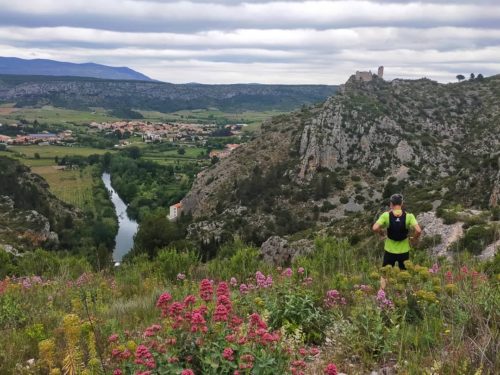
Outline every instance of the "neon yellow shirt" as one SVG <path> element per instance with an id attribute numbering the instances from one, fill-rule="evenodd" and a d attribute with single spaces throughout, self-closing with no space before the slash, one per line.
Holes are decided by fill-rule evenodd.
<path id="1" fill-rule="evenodd" d="M 386 237 L 384 245 L 384 249 L 388 252 L 395 254 L 400 254 L 408 252 L 410 249 L 409 237 L 402 241 L 395 241 Z M 379 224 L 382 228 L 386 228 L 389 226 L 390 220 L 389 212 L 384 212 L 375 223 Z M 411 229 L 415 227 L 418 223 L 414 215 L 407 212 L 405 222 L 406 228 Z M 396 217 L 402 214 L 402 210 L 398 209 L 393 211 Z"/>

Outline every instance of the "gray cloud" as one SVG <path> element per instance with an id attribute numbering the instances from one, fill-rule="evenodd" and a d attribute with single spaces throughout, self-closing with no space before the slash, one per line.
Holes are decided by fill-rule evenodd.
<path id="1" fill-rule="evenodd" d="M 360 0 L 316 1 L 247 1 L 203 0 L 181 1 L 143 0 L 77 0 L 69 2 L 61 0 L 30 0 L 29 4 L 0 0 L 0 55 L 30 58 L 40 57 L 79 62 L 92 61 L 113 65 L 127 65 L 158 79 L 175 82 L 196 81 L 218 83 L 226 82 L 341 83 L 355 70 L 374 68 L 381 63 L 385 65 L 388 78 L 400 77 L 415 78 L 425 76 L 443 81 L 453 80 L 457 73 L 480 72 L 486 75 L 500 73 L 500 4 L 496 1 L 435 0 L 431 1 L 376 1 Z"/>

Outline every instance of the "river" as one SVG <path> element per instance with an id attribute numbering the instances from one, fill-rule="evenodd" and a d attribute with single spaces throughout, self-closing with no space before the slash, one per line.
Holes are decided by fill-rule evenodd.
<path id="1" fill-rule="evenodd" d="M 132 249 L 134 241 L 134 236 L 138 229 L 138 223 L 128 217 L 126 210 L 127 206 L 114 189 L 111 184 L 111 177 L 109 173 L 103 173 L 102 180 L 107 190 L 111 193 L 110 197 L 115 208 L 115 211 L 118 218 L 119 226 L 118 232 L 115 239 L 115 248 L 113 252 L 113 259 L 115 264 L 119 264 L 124 256 Z"/>

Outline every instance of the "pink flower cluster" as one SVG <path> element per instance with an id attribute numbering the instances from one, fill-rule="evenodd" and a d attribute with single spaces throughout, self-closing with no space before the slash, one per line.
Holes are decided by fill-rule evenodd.
<path id="1" fill-rule="evenodd" d="M 335 290 L 330 290 L 326 292 L 326 297 L 324 300 L 325 307 L 330 308 L 331 308 L 346 304 L 346 302 L 345 298 L 341 296 L 341 295 L 338 291 L 334 289 Z"/>
<path id="2" fill-rule="evenodd" d="M 282 272 L 282 276 L 287 277 L 291 277 L 293 274 L 293 270 L 291 268 L 287 268 Z"/>
<path id="3" fill-rule="evenodd" d="M 143 365 L 151 369 L 156 367 L 156 364 L 154 360 L 153 356 L 149 350 L 145 345 L 140 345 L 136 348 L 135 357 L 135 359 L 134 363 Z"/>
<path id="4" fill-rule="evenodd" d="M 390 308 L 394 307 L 394 306 L 393 302 L 386 297 L 386 294 L 384 290 L 380 288 L 377 294 L 376 299 L 379 305 L 379 307 L 384 308 Z"/>
<path id="5" fill-rule="evenodd" d="M 428 272 L 432 274 L 436 274 L 438 273 L 440 268 L 438 264 L 436 263 L 434 263 L 431 268 L 429 268 Z"/>
<path id="6" fill-rule="evenodd" d="M 330 363 L 325 367 L 324 372 L 324 374 L 329 375 L 336 375 L 338 374 L 336 365 L 332 363 Z"/>
<path id="7" fill-rule="evenodd" d="M 208 302 L 212 300 L 213 296 L 213 290 L 212 283 L 211 281 L 207 279 L 203 279 L 200 284 L 200 292 L 199 290 L 200 297 L 203 301 Z"/>
<path id="8" fill-rule="evenodd" d="M 272 286 L 273 282 L 273 280 L 271 275 L 269 275 L 266 277 L 262 272 L 258 271 L 256 273 L 256 282 L 258 287 L 261 288 L 267 288 Z"/>

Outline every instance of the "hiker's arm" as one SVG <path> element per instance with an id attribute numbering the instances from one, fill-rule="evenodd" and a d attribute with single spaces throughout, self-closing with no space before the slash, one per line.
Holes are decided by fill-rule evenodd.
<path id="1" fill-rule="evenodd" d="M 382 237 L 385 237 L 384 229 L 380 224 L 376 222 L 372 227 L 372 231 Z"/>
<path id="2" fill-rule="evenodd" d="M 422 230 L 418 223 L 414 225 L 413 230 L 412 236 L 410 239 L 413 246 L 414 246 L 419 243 L 418 242 L 420 236 L 422 232 Z"/>

